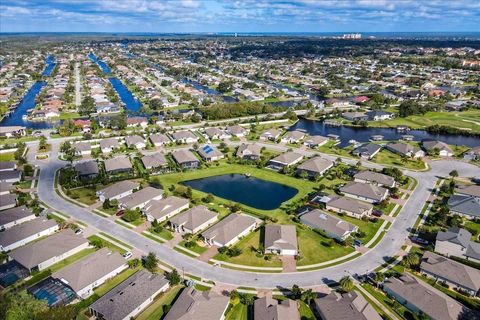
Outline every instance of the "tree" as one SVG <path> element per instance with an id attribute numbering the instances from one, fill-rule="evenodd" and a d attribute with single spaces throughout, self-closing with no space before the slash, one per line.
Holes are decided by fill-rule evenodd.
<path id="1" fill-rule="evenodd" d="M 376 272 L 375 275 L 375 281 L 378 289 L 378 285 L 384 281 L 385 280 L 385 276 L 384 273 L 380 272 Z"/>
<path id="2" fill-rule="evenodd" d="M 295 284 L 295 285 L 292 286 L 291 293 L 292 299 L 296 300 L 301 298 L 302 294 L 302 290 L 303 291 L 299 286 Z"/>
<path id="3" fill-rule="evenodd" d="M 110 206 L 110 201 L 107 197 L 103 203 L 102 207 L 104 208 L 102 209 L 110 209 L 111 205 Z"/>
<path id="4" fill-rule="evenodd" d="M 122 219 L 128 222 L 132 222 L 136 220 L 141 218 L 141 213 L 137 210 L 126 210 L 122 217 Z"/>
<path id="5" fill-rule="evenodd" d="M 39 148 L 38 146 L 39 151 L 46 151 L 48 146 L 47 142 L 47 138 L 43 135 L 41 137 L 40 135 L 39 142 Z"/>
<path id="6" fill-rule="evenodd" d="M 458 171 L 456 170 L 452 170 L 449 174 L 449 175 L 452 179 L 458 177 L 459 175 Z"/>
<path id="7" fill-rule="evenodd" d="M 12 320 L 35 319 L 35 317 L 44 312 L 48 311 L 48 306 L 46 300 L 38 300 L 24 290 L 18 293 L 9 295 L 3 294 L 0 298 L 0 319 Z"/>
<path id="8" fill-rule="evenodd" d="M 305 291 L 301 294 L 301 300 L 305 302 L 307 305 L 311 303 L 316 297 L 316 293 L 311 290 L 313 289 L 309 289 Z"/>
<path id="9" fill-rule="evenodd" d="M 412 252 L 409 252 L 403 259 L 403 264 L 407 267 L 411 268 L 412 269 L 416 267 L 420 263 L 420 259 L 418 255 L 416 253 Z"/>
<path id="10" fill-rule="evenodd" d="M 64 137 L 69 136 L 71 136 L 77 129 L 72 119 L 67 119 L 58 127 L 58 131 L 60 135 L 60 136 Z"/>
<path id="11" fill-rule="evenodd" d="M 237 305 L 240 301 L 240 296 L 237 290 L 232 290 L 229 295 L 230 297 L 230 303 L 233 305 Z"/>
<path id="12" fill-rule="evenodd" d="M 220 82 L 217 87 L 217 90 L 222 93 L 226 93 L 232 90 L 233 87 L 231 82 Z"/>
<path id="13" fill-rule="evenodd" d="M 155 253 L 151 252 L 149 252 L 147 256 L 143 259 L 143 266 L 148 270 L 153 273 L 154 272 L 157 270 L 157 265 L 159 261 Z"/>
<path id="14" fill-rule="evenodd" d="M 82 100 L 81 104 L 78 109 L 79 114 L 83 116 L 88 116 L 92 113 L 96 112 L 95 103 L 94 99 L 89 95 L 88 95 Z"/>
<path id="15" fill-rule="evenodd" d="M 174 286 L 180 283 L 181 279 L 181 278 L 177 270 L 175 269 L 174 268 L 171 272 L 167 273 L 166 277 L 169 282 L 171 286 Z"/>
<path id="16" fill-rule="evenodd" d="M 352 279 L 350 276 L 346 276 L 342 278 L 341 278 L 340 282 L 340 286 L 344 292 L 351 292 L 354 288 L 354 284 Z"/>

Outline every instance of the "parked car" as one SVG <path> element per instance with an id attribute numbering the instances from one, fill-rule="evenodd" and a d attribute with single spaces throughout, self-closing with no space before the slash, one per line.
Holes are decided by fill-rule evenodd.
<path id="1" fill-rule="evenodd" d="M 373 210 L 372 215 L 376 216 L 377 217 L 381 217 L 383 214 L 383 212 L 379 210 Z"/>
<path id="2" fill-rule="evenodd" d="M 395 199 L 399 199 L 399 196 L 396 194 L 391 194 L 391 198 Z"/>
<path id="3" fill-rule="evenodd" d="M 130 259 L 132 257 L 132 253 L 128 251 L 124 253 L 123 256 L 125 259 Z"/>
<path id="4" fill-rule="evenodd" d="M 76 229 L 75 231 L 75 234 L 78 235 L 83 234 L 84 230 L 79 228 L 80 229 Z"/>
<path id="5" fill-rule="evenodd" d="M 125 212 L 125 210 L 119 210 L 116 214 L 116 216 L 122 216 Z"/>
<path id="6" fill-rule="evenodd" d="M 416 243 L 423 245 L 428 245 L 429 243 L 430 242 L 422 238 L 418 237 L 412 237 L 411 240 Z"/>

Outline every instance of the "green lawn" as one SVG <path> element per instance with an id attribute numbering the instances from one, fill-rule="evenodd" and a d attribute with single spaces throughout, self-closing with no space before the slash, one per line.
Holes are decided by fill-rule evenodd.
<path id="1" fill-rule="evenodd" d="M 14 156 L 14 152 L 9 152 L 7 153 L 0 153 L 0 162 L 13 161 L 15 159 Z"/>
<path id="2" fill-rule="evenodd" d="M 423 161 L 419 160 L 414 160 L 408 159 L 402 160 L 401 156 L 384 149 L 382 149 L 371 161 L 381 164 L 388 165 L 392 165 L 404 167 L 410 169 L 416 170 L 420 170 L 425 169 L 425 165 Z"/>
<path id="3" fill-rule="evenodd" d="M 109 248 L 110 250 L 120 252 L 118 253 L 123 254 L 127 251 L 123 249 L 106 240 L 101 238 L 96 235 L 93 235 L 87 238 L 90 241 L 94 240 L 101 241 L 103 244 L 103 246 Z"/>
<path id="4" fill-rule="evenodd" d="M 300 316 L 302 320 L 315 320 L 315 317 L 313 312 L 306 303 L 300 300 L 299 301 L 299 308 Z"/>
<path id="5" fill-rule="evenodd" d="M 133 247 L 125 243 L 110 235 L 102 232 L 99 232 L 101 235 L 127 248 L 128 248 L 132 249 Z"/>
<path id="6" fill-rule="evenodd" d="M 182 240 L 179 244 L 179 246 L 181 246 L 189 250 L 197 253 L 200 254 L 205 253 L 203 252 L 207 251 L 207 248 L 203 246 L 200 246 L 196 241 L 195 246 L 188 248 L 185 245 L 186 240 Z M 178 252 L 185 253 L 184 251 L 180 251 Z"/>
<path id="7" fill-rule="evenodd" d="M 170 288 L 167 292 L 161 294 L 155 298 L 154 302 L 149 306 L 141 313 L 136 317 L 136 320 L 157 320 L 162 318 L 164 314 L 163 309 L 163 305 L 171 305 L 179 294 L 183 287 L 179 285 Z"/>
<path id="8" fill-rule="evenodd" d="M 241 303 L 239 303 L 234 306 L 230 307 L 225 316 L 225 320 L 247 320 L 249 319 L 248 312 L 248 306 Z"/>
<path id="9" fill-rule="evenodd" d="M 464 227 L 472 233 L 472 240 L 479 242 L 480 230 L 480 223 L 469 220 L 465 220 L 464 225 Z"/>
<path id="10" fill-rule="evenodd" d="M 165 227 L 164 226 L 160 232 L 155 232 L 152 227 L 149 231 L 150 232 L 155 235 L 157 235 L 166 240 L 170 240 L 174 238 L 173 237 L 172 232 Z"/>
<path id="11" fill-rule="evenodd" d="M 71 189 L 66 191 L 66 195 L 71 198 L 87 205 L 91 205 L 95 203 L 96 203 L 97 199 L 96 192 L 96 188 L 86 187 L 81 187 L 83 188 Z"/>

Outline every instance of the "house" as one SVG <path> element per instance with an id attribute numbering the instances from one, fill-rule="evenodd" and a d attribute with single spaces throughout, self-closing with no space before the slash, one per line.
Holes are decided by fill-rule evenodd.
<path id="1" fill-rule="evenodd" d="M 0 196 L 3 195 L 7 195 L 11 193 L 15 188 L 11 182 L 0 182 Z"/>
<path id="2" fill-rule="evenodd" d="M 182 213 L 177 215 L 170 219 L 170 224 L 173 230 L 180 233 L 190 233 L 194 234 L 201 230 L 202 230 L 216 222 L 217 220 L 218 213 L 208 210 L 204 205 L 200 205 L 187 210 Z"/>
<path id="3" fill-rule="evenodd" d="M 454 194 L 448 199 L 447 204 L 452 214 L 457 214 L 464 217 L 468 219 L 472 219 L 480 217 L 480 198 L 470 196 L 460 195 Z"/>
<path id="4" fill-rule="evenodd" d="M 157 134 L 151 134 L 149 138 L 151 142 L 155 147 L 159 147 L 167 144 L 171 142 L 167 135 L 159 133 L 155 133 Z"/>
<path id="5" fill-rule="evenodd" d="M 365 113 L 368 118 L 368 120 L 375 121 L 381 121 L 386 120 L 393 119 L 394 115 L 393 113 L 380 110 L 373 110 Z"/>
<path id="6" fill-rule="evenodd" d="M 17 248 L 42 237 L 50 235 L 57 231 L 59 227 L 55 221 L 42 218 L 37 218 L 12 227 L 0 233 L 0 251 L 4 252 L 16 249 Z"/>
<path id="7" fill-rule="evenodd" d="M 285 167 L 293 166 L 294 165 L 299 162 L 303 159 L 303 155 L 293 152 L 286 152 L 272 159 L 268 162 L 269 167 L 279 170 Z"/>
<path id="8" fill-rule="evenodd" d="M 108 138 L 100 141 L 100 148 L 103 154 L 104 153 L 109 153 L 116 149 L 118 149 L 120 148 L 120 144 L 118 140 L 114 138 Z"/>
<path id="9" fill-rule="evenodd" d="M 3 161 L 5 162 L 0 162 L 0 172 L 5 171 L 12 171 L 17 169 L 17 163 L 14 161 Z"/>
<path id="10" fill-rule="evenodd" d="M 435 245 L 435 251 L 443 255 L 448 256 L 454 256 L 473 261 L 480 262 L 480 243 L 472 241 L 472 234 L 468 230 L 456 227 L 453 227 L 444 232 L 440 231 L 437 233 Z"/>
<path id="11" fill-rule="evenodd" d="M 104 162 L 105 168 L 106 173 L 109 174 L 130 173 L 133 169 L 133 168 L 129 158 L 124 156 L 120 156 L 115 158 L 105 160 Z"/>
<path id="12" fill-rule="evenodd" d="M 12 208 L 16 206 L 17 205 L 17 201 L 16 194 L 3 194 L 1 195 L 0 196 L 0 210 L 4 210 Z"/>
<path id="13" fill-rule="evenodd" d="M 306 136 L 305 132 L 294 130 L 295 131 L 290 131 L 286 132 L 284 136 L 281 138 L 281 142 L 286 143 L 290 143 L 292 144 L 301 142 Z"/>
<path id="14" fill-rule="evenodd" d="M 198 159 L 191 151 L 183 149 L 179 150 L 176 150 L 172 152 L 172 156 L 177 164 L 183 169 L 195 169 L 200 166 L 200 162 Z"/>
<path id="15" fill-rule="evenodd" d="M 18 207 L 14 207 L 0 212 L 0 232 L 10 228 L 25 222 L 35 219 L 36 215 L 29 209 L 25 205 Z"/>
<path id="16" fill-rule="evenodd" d="M 184 210 L 189 208 L 189 199 L 180 198 L 175 196 L 171 196 L 169 197 L 157 200 L 151 200 L 142 210 L 146 217 L 148 221 L 152 222 L 156 219 L 158 222 L 162 222 L 168 219 Z"/>
<path id="17" fill-rule="evenodd" d="M 162 199 L 164 193 L 163 189 L 159 189 L 152 187 L 148 186 L 144 188 L 118 199 L 119 207 L 123 209 L 134 210 L 138 208 L 141 209 L 146 206 L 148 202 L 152 200 L 157 200 Z"/>
<path id="18" fill-rule="evenodd" d="M 304 145 L 310 148 L 316 148 L 325 145 L 329 140 L 329 138 L 327 137 L 322 136 L 318 135 L 315 135 L 311 136 L 304 141 Z"/>
<path id="19" fill-rule="evenodd" d="M 145 168 L 148 170 L 156 169 L 164 167 L 168 165 L 168 162 L 164 154 L 160 153 L 156 153 L 152 154 L 146 155 L 141 158 L 141 160 Z"/>
<path id="20" fill-rule="evenodd" d="M 232 213 L 225 218 L 205 231 L 202 232 L 202 236 L 206 244 L 218 246 L 218 247 L 229 246 L 237 242 L 240 238 L 245 236 L 256 228 L 258 221 L 253 217 L 246 215 Z"/>
<path id="21" fill-rule="evenodd" d="M 386 293 L 407 308 L 416 313 L 422 312 L 427 315 L 432 319 L 439 320 L 454 320 L 463 319 L 461 315 L 466 316 L 470 311 L 460 303 L 438 290 L 409 274 L 405 274 L 399 278 L 391 277 L 384 282 L 383 288 Z"/>
<path id="22" fill-rule="evenodd" d="M 367 300 L 363 296 L 356 291 L 341 294 L 337 292 L 333 291 L 331 293 L 315 299 L 314 302 L 314 309 L 316 314 L 318 314 L 320 319 L 325 320 L 381 320 L 382 318 Z"/>
<path id="23" fill-rule="evenodd" d="M 134 136 L 127 136 L 125 139 L 126 144 L 128 148 L 144 149 L 146 146 L 145 140 L 141 137 L 137 135 L 132 135 Z"/>
<path id="24" fill-rule="evenodd" d="M 368 97 L 364 96 L 359 96 L 355 97 L 351 100 L 355 103 L 364 103 L 370 100 Z"/>
<path id="25" fill-rule="evenodd" d="M 127 117 L 126 123 L 127 121 L 127 127 L 134 127 L 139 126 L 143 128 L 146 128 L 148 125 L 148 119 L 145 117 Z"/>
<path id="26" fill-rule="evenodd" d="M 394 143 L 392 142 L 393 143 L 389 143 L 384 147 L 388 150 L 403 157 L 414 158 L 421 158 L 425 156 L 425 152 L 424 151 L 409 144 L 401 142 Z"/>
<path id="27" fill-rule="evenodd" d="M 81 156 L 90 155 L 92 147 L 91 147 L 90 143 L 86 142 L 78 142 L 74 144 L 73 147 L 75 151 L 75 155 L 77 156 Z"/>
<path id="28" fill-rule="evenodd" d="M 281 130 L 275 129 L 271 129 L 262 133 L 259 138 L 261 140 L 268 140 L 273 141 L 277 140 L 280 136 L 282 132 Z"/>
<path id="29" fill-rule="evenodd" d="M 461 195 L 465 196 L 469 196 L 477 198 L 480 198 L 480 185 L 470 185 L 466 186 L 458 187 L 455 189 L 455 193 Z"/>
<path id="30" fill-rule="evenodd" d="M 232 126 L 228 126 L 226 129 L 228 133 L 235 137 L 240 138 L 246 136 L 248 132 L 248 130 L 243 127 L 239 125 L 234 125 Z"/>
<path id="31" fill-rule="evenodd" d="M 257 161 L 260 159 L 261 155 L 261 148 L 259 145 L 255 144 L 248 144 L 242 143 L 238 148 L 236 154 L 237 157 L 248 161 Z"/>
<path id="32" fill-rule="evenodd" d="M 265 227 L 264 238 L 264 242 L 265 254 L 274 254 L 294 256 L 298 254 L 298 245 L 296 231 L 296 227 L 293 225 L 281 225 L 267 224 Z"/>
<path id="33" fill-rule="evenodd" d="M 198 142 L 198 138 L 196 135 L 189 131 L 179 131 L 172 134 L 172 136 L 173 140 L 178 143 L 184 143 L 188 144 Z"/>
<path id="34" fill-rule="evenodd" d="M 354 182 L 367 183 L 387 188 L 391 188 L 395 187 L 396 183 L 394 178 L 388 175 L 372 171 L 362 171 L 354 175 Z"/>
<path id="35" fill-rule="evenodd" d="M 371 159 L 381 150 L 381 146 L 376 144 L 371 143 L 367 143 L 360 146 L 354 149 L 352 152 L 353 155 L 358 156 L 365 159 Z"/>
<path id="36" fill-rule="evenodd" d="M 184 289 L 164 318 L 163 320 L 223 320 L 226 311 L 230 301 L 229 297 L 215 292 L 211 290 L 207 291 L 198 291 L 192 286 Z"/>
<path id="37" fill-rule="evenodd" d="M 98 319 L 111 320 L 128 320 L 135 317 L 154 301 L 154 298 L 163 292 L 167 291 L 169 287 L 169 282 L 164 275 L 157 274 L 153 274 L 146 270 L 142 269 L 131 276 L 90 305 L 89 309 L 90 313 Z"/>
<path id="38" fill-rule="evenodd" d="M 302 223 L 309 226 L 314 229 L 318 229 L 326 233 L 330 237 L 342 241 L 349 237 L 353 233 L 358 231 L 358 227 L 341 219 L 326 213 L 317 209 L 308 212 L 300 217 Z"/>
<path id="39" fill-rule="evenodd" d="M 334 164 L 332 161 L 324 159 L 318 156 L 308 160 L 301 164 L 297 167 L 297 175 L 301 176 L 304 173 L 306 173 L 308 177 L 312 177 L 321 176 L 327 171 L 331 168 L 332 168 Z"/>
<path id="40" fill-rule="evenodd" d="M 17 136 L 24 136 L 26 133 L 26 127 L 20 126 L 0 126 L 0 136 L 4 136 L 7 138 L 11 138 Z"/>
<path id="41" fill-rule="evenodd" d="M 344 112 L 343 114 L 342 112 L 342 117 L 347 120 L 355 122 L 358 121 L 364 121 L 368 120 L 368 117 L 365 113 L 361 112 Z"/>
<path id="42" fill-rule="evenodd" d="M 466 152 L 465 151 L 464 158 L 466 160 L 480 160 L 480 146 L 478 146 L 471 149 Z"/>
<path id="43" fill-rule="evenodd" d="M 363 183 L 353 181 L 348 183 L 338 190 L 349 197 L 360 200 L 372 203 L 378 203 L 388 198 L 389 193 L 388 189 L 375 185 Z"/>
<path id="44" fill-rule="evenodd" d="M 88 240 L 80 236 L 74 234 L 73 230 L 68 229 L 50 236 L 46 238 L 19 248 L 9 253 L 9 257 L 19 263 L 31 272 L 34 271 L 40 271 L 45 269 L 56 263 L 90 247 Z"/>
<path id="45" fill-rule="evenodd" d="M 337 196 L 332 196 L 326 204 L 326 209 L 335 212 L 340 213 L 344 213 L 349 216 L 360 219 L 366 216 L 370 216 L 373 210 L 373 205 L 364 202 L 349 198 Z"/>
<path id="46" fill-rule="evenodd" d="M 218 148 L 213 145 L 209 145 L 207 144 L 197 150 L 198 153 L 203 160 L 207 162 L 217 161 L 224 158 L 224 156 L 222 152 L 217 149 Z"/>
<path id="47" fill-rule="evenodd" d="M 86 161 L 82 162 L 76 163 L 74 167 L 77 174 L 79 178 L 93 178 L 97 176 L 98 176 L 99 172 L 98 166 L 96 161 Z"/>
<path id="48" fill-rule="evenodd" d="M 231 136 L 229 134 L 222 130 L 216 127 L 205 128 L 205 133 L 208 137 L 209 139 L 214 140 L 222 140 L 227 139 Z"/>
<path id="49" fill-rule="evenodd" d="M 22 177 L 22 172 L 18 170 L 15 170 L 11 171 L 0 171 L 0 182 L 15 183 L 20 182 Z"/>
<path id="50" fill-rule="evenodd" d="M 60 280 L 74 290 L 79 297 L 85 298 L 93 293 L 93 289 L 101 285 L 127 268 L 128 268 L 127 261 L 117 252 L 113 252 L 106 248 L 102 248 L 86 257 L 67 266 L 52 274 L 52 278 Z"/>
<path id="51" fill-rule="evenodd" d="M 422 274 L 435 279 L 437 281 L 447 285 L 459 291 L 467 292 L 466 293 L 471 296 L 476 296 L 479 294 L 480 286 L 480 270 L 474 268 L 455 261 L 429 251 L 425 251 L 425 252 L 421 259 L 420 269 Z"/>
<path id="52" fill-rule="evenodd" d="M 442 157 L 450 157 L 454 155 L 454 154 L 453 150 L 449 147 L 449 145 L 441 141 L 433 140 L 426 140 L 422 142 L 422 147 L 426 150 L 428 154 L 434 154 L 434 156 L 438 150 L 438 155 Z"/>
<path id="53" fill-rule="evenodd" d="M 133 193 L 133 191 L 139 188 L 141 186 L 137 183 L 132 181 L 125 180 L 116 183 L 110 186 L 100 190 L 95 193 L 99 198 L 101 202 L 103 202 L 108 199 L 111 201 L 113 200 L 117 200 Z"/>
<path id="54" fill-rule="evenodd" d="M 289 299 L 283 300 L 279 302 L 278 300 L 274 299 L 270 296 L 265 296 L 254 301 L 254 315 L 253 320 L 300 320 L 300 314 L 298 309 L 298 305 L 297 301 Z"/>

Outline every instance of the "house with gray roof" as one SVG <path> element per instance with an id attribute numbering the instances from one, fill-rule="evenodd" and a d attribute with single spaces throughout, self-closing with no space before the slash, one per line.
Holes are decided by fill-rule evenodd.
<path id="1" fill-rule="evenodd" d="M 72 145 L 75 151 L 75 155 L 78 156 L 90 155 L 92 147 L 90 143 L 86 142 L 78 142 Z"/>
<path id="2" fill-rule="evenodd" d="M 198 137 L 190 131 L 179 131 L 172 134 L 172 137 L 174 141 L 180 143 L 184 143 L 188 144 L 198 142 Z"/>
<path id="3" fill-rule="evenodd" d="M 35 219 L 36 215 L 29 209 L 25 205 L 18 207 L 14 207 L 0 212 L 0 231 L 2 231 L 10 228 L 25 222 Z"/>
<path id="4" fill-rule="evenodd" d="M 260 135 L 259 139 L 262 140 L 267 140 L 274 141 L 278 139 L 282 133 L 282 131 L 278 129 L 271 129 L 266 131 L 265 131 Z"/>
<path id="5" fill-rule="evenodd" d="M 15 188 L 11 182 L 0 182 L 0 195 L 6 195 L 11 193 Z"/>
<path id="6" fill-rule="evenodd" d="M 99 172 L 98 166 L 96 161 L 82 161 L 84 162 L 79 162 L 75 164 L 74 168 L 79 178 L 93 178 L 97 176 L 98 176 Z"/>
<path id="7" fill-rule="evenodd" d="M 298 305 L 297 301 L 289 299 L 283 300 L 279 302 L 278 300 L 274 299 L 270 296 L 265 296 L 254 301 L 254 320 L 300 320 L 300 314 L 298 309 Z"/>
<path id="8" fill-rule="evenodd" d="M 440 231 L 437 233 L 435 245 L 435 251 L 443 255 L 448 256 L 454 256 L 473 261 L 480 262 L 480 243 L 472 241 L 472 234 L 468 230 L 456 227 L 452 227 L 445 231 Z"/>
<path id="9" fill-rule="evenodd" d="M 210 144 L 206 144 L 198 149 L 197 152 L 204 161 L 208 162 L 217 161 L 224 158 L 224 154 L 220 151 L 218 149 L 216 146 Z"/>
<path id="10" fill-rule="evenodd" d="M 230 297 L 219 294 L 211 290 L 207 291 L 198 291 L 193 287 L 187 287 L 182 292 L 163 320 L 223 320 L 225 313 L 230 301 Z"/>
<path id="11" fill-rule="evenodd" d="M 4 161 L 0 162 L 0 172 L 3 171 L 12 171 L 17 169 L 17 165 L 16 161 Z"/>
<path id="12" fill-rule="evenodd" d="M 314 310 L 321 320 L 381 320 L 382 318 L 365 298 L 360 294 L 355 291 L 341 294 L 337 292 L 333 291 L 330 294 L 319 297 L 314 300 Z"/>
<path id="13" fill-rule="evenodd" d="M 372 171 L 361 171 L 354 175 L 354 181 L 356 182 L 373 184 L 378 186 L 390 188 L 395 187 L 396 183 L 394 178 L 388 175 Z"/>
<path id="14" fill-rule="evenodd" d="M 352 152 L 353 155 L 358 156 L 365 159 L 371 159 L 381 150 L 381 146 L 376 144 L 371 143 L 367 143 L 360 146 L 354 149 Z"/>
<path id="15" fill-rule="evenodd" d="M 368 118 L 368 120 L 375 121 L 379 121 L 391 119 L 395 116 L 394 115 L 393 113 L 381 110 L 371 110 L 373 111 L 368 111 L 365 113 Z"/>
<path id="16" fill-rule="evenodd" d="M 335 212 L 339 213 L 343 213 L 347 215 L 355 218 L 360 219 L 366 216 L 367 217 L 371 215 L 373 210 L 373 206 L 372 204 L 360 201 L 350 198 L 338 196 L 332 196 L 326 203 L 326 209 Z"/>
<path id="17" fill-rule="evenodd" d="M 98 319 L 109 320 L 129 320 L 135 317 L 145 309 L 149 305 L 153 302 L 154 298 L 163 292 L 167 291 L 169 287 L 169 282 L 164 275 L 157 274 L 153 274 L 146 270 L 142 269 L 134 274 L 118 285 L 96 301 L 89 307 L 90 313 Z"/>
<path id="18" fill-rule="evenodd" d="M 9 209 L 15 207 L 17 204 L 17 199 L 16 194 L 1 194 L 0 197 L 0 211 L 3 210 Z"/>
<path id="19" fill-rule="evenodd" d="M 480 217 L 480 198 L 469 196 L 453 194 L 448 200 L 447 203 L 451 213 L 460 215 L 468 219 L 472 219 Z"/>
<path id="20" fill-rule="evenodd" d="M 136 192 L 134 192 L 119 199 L 118 198 L 119 207 L 123 209 L 134 210 L 138 208 L 141 209 L 147 205 L 150 201 L 162 199 L 164 191 L 163 189 L 159 189 L 152 187 L 148 186 Z"/>
<path id="21" fill-rule="evenodd" d="M 455 189 L 455 193 L 461 195 L 465 196 L 469 196 L 473 197 L 480 198 L 480 185 L 471 185 L 467 186 L 460 186 Z"/>
<path id="22" fill-rule="evenodd" d="M 286 132 L 284 136 L 281 138 L 281 142 L 286 143 L 290 143 L 292 144 L 301 142 L 306 136 L 306 133 L 302 131 L 294 130 L 295 131 L 290 131 Z"/>
<path id="23" fill-rule="evenodd" d="M 411 145 L 407 143 L 399 142 L 391 142 L 386 145 L 385 148 L 390 151 L 394 153 L 404 157 L 415 158 L 421 158 L 425 156 L 425 152 L 422 150 Z"/>
<path id="24" fill-rule="evenodd" d="M 318 135 L 314 135 L 305 139 L 304 144 L 305 145 L 308 147 L 312 148 L 316 148 L 322 146 L 328 142 L 330 138 Z"/>
<path id="25" fill-rule="evenodd" d="M 172 152 L 172 156 L 176 163 L 183 169 L 195 169 L 199 167 L 200 163 L 199 159 L 194 155 L 191 151 L 183 149 L 179 149 L 181 150 L 176 150 Z"/>
<path id="26" fill-rule="evenodd" d="M 365 201 L 371 203 L 378 203 L 384 200 L 388 197 L 389 193 L 388 189 L 378 186 L 366 183 L 363 183 L 352 181 L 343 186 L 338 190 L 347 196 L 358 200 Z"/>
<path id="27" fill-rule="evenodd" d="M 268 166 L 274 169 L 275 169 L 279 170 L 285 167 L 289 167 L 294 165 L 301 161 L 303 159 L 303 155 L 295 152 L 288 151 L 275 157 L 268 162 Z"/>
<path id="28" fill-rule="evenodd" d="M 118 149 L 120 148 L 120 144 L 118 140 L 115 138 L 108 138 L 100 141 L 99 145 L 102 152 L 103 153 L 110 153 L 116 149 Z"/>
<path id="29" fill-rule="evenodd" d="M 208 210 L 204 205 L 199 205 L 181 213 L 177 215 L 170 219 L 170 224 L 173 230 L 180 233 L 190 233 L 194 234 L 201 230 L 206 228 L 216 222 L 218 218 L 218 213 Z"/>
<path id="30" fill-rule="evenodd" d="M 465 153 L 464 155 L 464 159 L 469 161 L 470 160 L 480 160 L 480 146 L 479 146 L 472 148 L 466 152 Z"/>
<path id="31" fill-rule="evenodd" d="M 202 232 L 202 236 L 206 244 L 218 246 L 218 247 L 229 246 L 237 242 L 240 238 L 245 236 L 255 229 L 259 222 L 256 218 L 243 214 L 232 213 L 208 229 Z"/>
<path id="32" fill-rule="evenodd" d="M 209 139 L 214 140 L 222 140 L 230 138 L 230 135 L 226 132 L 216 127 L 210 127 L 205 129 L 205 133 L 208 137 Z"/>
<path id="33" fill-rule="evenodd" d="M 113 184 L 113 185 L 107 187 L 96 192 L 96 194 L 99 198 L 102 203 L 107 199 L 112 200 L 117 200 L 126 196 L 133 193 L 133 191 L 140 187 L 139 183 L 127 180 L 125 180 Z"/>
<path id="34" fill-rule="evenodd" d="M 453 151 L 448 144 L 445 143 L 441 141 L 433 140 L 426 140 L 422 142 L 422 147 L 430 154 L 435 151 L 438 151 L 440 157 L 449 157 L 453 156 L 454 152 Z"/>
<path id="35" fill-rule="evenodd" d="M 167 135 L 161 133 L 157 133 L 149 136 L 149 138 L 152 144 L 156 147 L 162 146 L 167 144 L 171 142 L 170 137 L 169 139 Z"/>
<path id="36" fill-rule="evenodd" d="M 157 200 L 152 200 L 141 210 L 146 217 L 148 221 L 152 222 L 156 219 L 158 222 L 162 222 L 183 211 L 189 208 L 189 201 L 190 200 L 174 196 L 169 197 Z"/>
<path id="37" fill-rule="evenodd" d="M 133 136 L 128 136 L 125 138 L 125 142 L 128 148 L 142 149 L 146 147 L 146 144 L 144 138 L 137 135 L 131 135 Z"/>
<path id="38" fill-rule="evenodd" d="M 115 158 L 105 160 L 104 162 L 106 174 L 115 174 L 131 172 L 133 169 L 132 165 L 129 158 L 124 156 L 120 156 Z"/>
<path id="39" fill-rule="evenodd" d="M 431 286 L 409 274 L 405 274 L 399 278 L 391 277 L 384 282 L 383 288 L 386 293 L 404 306 L 417 314 L 421 312 L 436 320 L 446 320 L 475 319 L 468 317 L 470 310 L 455 300 Z"/>
<path id="40" fill-rule="evenodd" d="M 115 276 L 127 268 L 128 268 L 127 261 L 117 252 L 112 252 L 107 248 L 103 248 L 69 265 L 52 274 L 52 278 L 60 280 L 74 290 L 79 297 L 85 298 L 93 293 L 93 289 L 99 286 Z"/>
<path id="41" fill-rule="evenodd" d="M 251 161 L 256 161 L 260 159 L 261 155 L 261 146 L 257 144 L 253 143 L 254 144 L 248 144 L 242 143 L 238 148 L 236 154 L 237 157 L 244 160 Z"/>
<path id="42" fill-rule="evenodd" d="M 227 132 L 233 136 L 240 138 L 246 136 L 248 132 L 248 130 L 243 127 L 239 125 L 232 125 L 234 126 L 229 126 L 226 128 Z"/>
<path id="43" fill-rule="evenodd" d="M 60 261 L 69 257 L 85 249 L 89 248 L 89 244 L 88 240 L 74 233 L 70 228 L 52 235 L 36 242 L 31 243 L 16 249 L 8 254 L 10 258 L 19 263 L 31 272 L 34 271 L 41 271 Z"/>
<path id="44" fill-rule="evenodd" d="M 274 254 L 294 256 L 298 254 L 298 245 L 295 225 L 287 225 L 267 224 L 265 227 L 264 238 L 264 242 L 265 254 Z"/>
<path id="45" fill-rule="evenodd" d="M 480 270 L 471 267 L 432 252 L 426 251 L 422 257 L 420 267 L 421 273 L 438 281 L 448 285 L 452 289 L 460 290 L 467 293 L 472 296 L 476 296 L 479 294 L 480 286 Z"/>
<path id="46" fill-rule="evenodd" d="M 309 226 L 314 229 L 318 229 L 326 233 L 330 237 L 342 241 L 358 230 L 358 226 L 352 224 L 334 216 L 320 210 L 314 209 L 302 215 L 300 219 L 302 223 Z"/>
<path id="47" fill-rule="evenodd" d="M 148 170 L 156 169 L 164 167 L 168 165 L 168 161 L 163 153 L 158 152 L 152 154 L 146 155 L 141 158 L 141 160 L 145 168 Z"/>
<path id="48" fill-rule="evenodd" d="M 13 183 L 20 182 L 22 177 L 22 172 L 19 170 L 13 170 L 11 171 L 0 171 L 0 182 L 4 182 Z"/>
<path id="49" fill-rule="evenodd" d="M 57 231 L 60 228 L 54 220 L 50 220 L 43 218 L 38 218 L 19 224 L 0 233 L 0 251 L 5 252 L 12 250 L 27 244 L 44 236 L 50 235 Z"/>
<path id="50" fill-rule="evenodd" d="M 309 177 L 314 177 L 318 175 L 320 176 L 322 175 L 327 171 L 334 166 L 334 162 L 329 160 L 324 159 L 319 156 L 310 159 L 304 162 L 297 167 L 297 175 L 301 176 L 304 172 Z"/>

